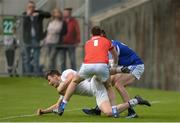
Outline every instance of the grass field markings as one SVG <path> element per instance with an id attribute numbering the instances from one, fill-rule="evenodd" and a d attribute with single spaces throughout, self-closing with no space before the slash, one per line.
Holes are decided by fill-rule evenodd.
<path id="1" fill-rule="evenodd" d="M 0 118 L 0 120 L 7 120 L 19 118 L 29 117 L 33 117 L 38 115 L 34 113 L 35 114 L 28 114 L 22 115 L 12 116 L 4 117 Z M 165 103 L 169 103 L 174 101 L 165 101 L 155 100 L 150 102 L 152 104 Z M 65 112 L 77 111 L 83 109 L 81 108 L 77 108 L 73 109 L 67 109 Z"/>
<path id="2" fill-rule="evenodd" d="M 0 118 L 0 120 L 6 120 L 18 118 L 29 117 L 37 116 L 37 114 L 28 114 L 24 115 L 20 115 L 14 116 L 10 116 L 2 118 Z"/>
<path id="3" fill-rule="evenodd" d="M 27 114 L 23 115 L 11 116 L 0 118 L 0 120 L 7 120 L 19 118 L 30 117 L 37 116 L 37 114 L 33 113 L 35 114 Z M 71 109 L 64 111 L 66 112 L 77 111 L 83 109 L 81 108 L 74 108 L 76 109 Z"/>
<path id="4" fill-rule="evenodd" d="M 30 117 L 37 116 L 37 114 L 28 114 L 24 115 L 20 115 L 14 116 L 10 116 L 2 118 L 0 118 L 0 120 L 6 120 L 18 118 Z M 173 102 L 171 101 L 165 101 L 156 100 L 149 102 L 152 104 L 164 103 Z M 74 109 L 68 109 L 64 112 L 68 112 L 75 111 L 82 110 L 82 108 L 76 108 Z"/>
<path id="5" fill-rule="evenodd" d="M 162 104 L 169 103 L 173 103 L 177 101 L 173 100 L 165 100 L 167 101 L 163 100 L 159 101 L 161 100 L 153 100 L 155 101 L 150 101 L 151 104 L 156 104 L 160 103 Z"/>
<path id="6" fill-rule="evenodd" d="M 154 100 L 156 101 L 152 101 L 149 103 L 154 104 L 162 103 L 162 101 Z"/>

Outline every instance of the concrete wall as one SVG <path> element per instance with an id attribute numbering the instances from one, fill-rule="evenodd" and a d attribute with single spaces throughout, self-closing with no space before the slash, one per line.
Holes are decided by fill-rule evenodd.
<path id="1" fill-rule="evenodd" d="M 102 0 L 90 0 L 90 15 L 92 15 L 99 12 L 112 6 L 120 3 L 126 0 L 103 0 L 103 3 Z"/>
<path id="2" fill-rule="evenodd" d="M 144 60 L 145 66 L 145 72 L 141 80 L 135 85 L 146 87 L 176 90 L 180 90 L 180 54 L 179 56 L 180 50 L 180 45 L 179 41 L 180 37 L 180 0 L 133 0 L 111 10 L 102 13 L 91 18 L 92 25 L 99 25 L 103 27 L 106 31 L 110 39 L 117 39 L 121 40 L 128 45 L 137 52 L 140 57 Z"/>

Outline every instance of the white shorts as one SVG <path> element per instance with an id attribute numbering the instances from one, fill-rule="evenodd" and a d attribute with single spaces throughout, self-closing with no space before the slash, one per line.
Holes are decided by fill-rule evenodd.
<path id="1" fill-rule="evenodd" d="M 80 69 L 79 71 L 79 75 L 84 78 L 87 79 L 85 78 L 90 78 L 94 76 L 95 74 L 96 76 L 100 81 L 105 82 L 109 77 L 109 68 L 107 64 L 100 63 L 96 64 L 98 63 L 94 64 L 82 64 Z"/>
<path id="2" fill-rule="evenodd" d="M 128 66 L 129 70 L 130 68 L 131 74 L 135 76 L 135 78 L 139 80 L 144 72 L 144 64 L 139 64 L 141 65 L 132 65 Z"/>
<path id="3" fill-rule="evenodd" d="M 102 106 L 100 105 L 105 101 L 109 100 L 108 95 L 106 89 L 102 83 L 96 81 L 95 77 L 91 78 L 93 79 L 87 79 L 78 84 L 75 91 L 75 94 L 79 95 L 90 96 L 95 96 L 96 98 L 96 102 L 98 106 Z"/>

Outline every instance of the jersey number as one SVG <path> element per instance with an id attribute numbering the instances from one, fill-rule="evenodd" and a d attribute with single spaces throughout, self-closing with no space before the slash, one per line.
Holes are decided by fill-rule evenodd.
<path id="1" fill-rule="evenodd" d="M 94 46 L 96 46 L 97 48 L 98 44 L 98 40 L 94 40 Z"/>
<path id="2" fill-rule="evenodd" d="M 12 34 L 13 32 L 13 22 L 11 21 L 4 21 L 3 25 L 4 29 L 4 33 L 8 34 Z"/>

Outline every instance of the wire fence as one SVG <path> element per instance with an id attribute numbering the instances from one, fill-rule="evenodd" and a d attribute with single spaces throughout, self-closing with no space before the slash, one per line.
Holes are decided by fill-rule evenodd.
<path id="1" fill-rule="evenodd" d="M 63 57 L 61 56 L 65 54 L 64 50 L 71 49 L 75 48 L 75 53 L 76 57 L 73 59 L 77 69 L 79 68 L 83 60 L 83 53 L 84 55 L 83 46 L 83 41 L 85 40 L 84 36 L 85 29 L 84 31 L 84 26 L 85 22 L 83 17 L 76 17 L 79 22 L 80 27 L 81 31 L 81 39 L 82 43 L 78 45 L 64 45 L 62 44 L 50 46 L 44 45 L 36 45 L 38 46 L 30 45 L 24 45 L 23 40 L 23 31 L 24 31 L 22 27 L 22 16 L 6 15 L 0 15 L 0 76 L 7 76 L 9 75 L 13 76 L 13 75 L 17 76 L 28 75 L 28 76 L 35 75 L 43 75 L 41 74 L 45 73 L 43 72 L 53 67 L 48 67 L 51 62 L 52 59 L 48 59 L 48 50 L 50 47 L 54 49 L 57 49 L 57 53 L 54 59 L 55 61 L 53 65 L 55 69 L 57 69 L 62 72 L 62 62 L 65 58 L 66 66 L 63 68 L 72 68 L 72 59 L 68 58 L 71 52 L 66 52 L 67 57 Z M 24 61 L 27 60 L 23 58 L 24 50 L 28 48 L 31 48 L 31 53 L 36 48 L 40 49 L 39 62 L 39 71 L 37 72 L 25 72 L 24 69 Z M 7 42 L 15 39 L 16 43 L 14 47 L 10 47 Z M 47 24 L 49 20 L 46 20 L 43 22 L 44 30 L 47 28 Z M 30 55 L 31 59 L 30 66 L 34 66 L 33 60 L 35 59 L 31 56 Z M 10 63 L 14 65 L 11 66 L 7 65 Z"/>

